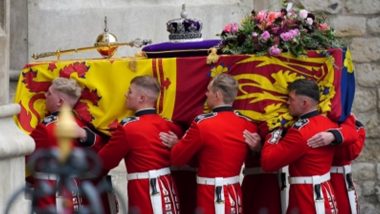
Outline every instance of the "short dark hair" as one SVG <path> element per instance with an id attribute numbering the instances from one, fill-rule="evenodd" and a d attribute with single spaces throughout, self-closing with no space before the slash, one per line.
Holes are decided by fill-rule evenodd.
<path id="1" fill-rule="evenodd" d="M 318 84 L 313 80 L 307 79 L 298 79 L 288 85 L 288 88 L 289 92 L 294 91 L 296 95 L 303 95 L 308 97 L 311 98 L 317 102 L 319 102 L 320 96 Z"/>

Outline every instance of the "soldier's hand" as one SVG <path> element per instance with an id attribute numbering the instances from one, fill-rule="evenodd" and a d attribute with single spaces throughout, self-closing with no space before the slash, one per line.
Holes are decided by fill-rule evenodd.
<path id="1" fill-rule="evenodd" d="M 319 132 L 307 140 L 307 144 L 309 147 L 316 148 L 328 145 L 332 143 L 335 139 L 334 135 L 330 132 Z"/>
<path id="2" fill-rule="evenodd" d="M 75 124 L 75 127 L 77 138 L 83 140 L 84 142 L 87 138 L 87 133 L 84 128 L 80 127 L 79 125 Z"/>
<path id="3" fill-rule="evenodd" d="M 160 131 L 159 136 L 163 144 L 169 148 L 171 148 L 178 142 L 178 138 L 176 134 L 170 131 L 168 132 L 161 132 Z"/>
<path id="4" fill-rule="evenodd" d="M 260 151 L 261 147 L 261 138 L 259 134 L 255 132 L 254 133 L 247 131 L 249 130 L 244 130 L 243 133 L 244 138 L 246 143 L 247 143 L 251 150 L 256 151 Z"/>

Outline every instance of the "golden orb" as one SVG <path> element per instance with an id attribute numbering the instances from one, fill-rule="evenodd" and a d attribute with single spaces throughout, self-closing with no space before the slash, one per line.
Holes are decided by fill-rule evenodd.
<path id="1" fill-rule="evenodd" d="M 113 34 L 109 32 L 108 33 L 107 22 L 107 17 L 105 17 L 105 21 L 104 19 L 105 25 L 104 32 L 99 35 L 98 36 L 96 40 L 95 47 L 97 47 L 97 51 L 105 58 L 111 58 L 114 54 L 116 51 L 118 47 L 114 45 L 113 44 L 117 42 L 117 37 Z"/>

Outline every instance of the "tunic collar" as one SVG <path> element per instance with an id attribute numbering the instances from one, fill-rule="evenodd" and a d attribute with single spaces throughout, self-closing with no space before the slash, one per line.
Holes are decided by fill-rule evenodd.
<path id="1" fill-rule="evenodd" d="M 218 106 L 214 108 L 213 111 L 214 112 L 218 112 L 229 111 L 233 111 L 233 107 L 231 106 Z"/>
<path id="2" fill-rule="evenodd" d="M 55 111 L 57 112 L 54 112 L 48 115 L 50 115 L 58 116 L 59 115 L 59 111 Z"/>
<path id="3" fill-rule="evenodd" d="M 318 111 L 319 110 L 316 110 L 309 112 L 300 116 L 299 118 L 302 119 L 310 118 L 316 116 L 320 114 Z"/>
<path id="4" fill-rule="evenodd" d="M 149 114 L 156 114 L 156 109 L 152 108 L 148 108 L 146 109 L 142 109 L 135 112 L 135 116 L 141 116 Z"/>

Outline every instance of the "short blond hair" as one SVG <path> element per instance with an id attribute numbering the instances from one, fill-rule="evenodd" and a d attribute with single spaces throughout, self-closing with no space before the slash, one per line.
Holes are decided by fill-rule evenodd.
<path id="1" fill-rule="evenodd" d="M 138 76 L 132 79 L 130 83 L 130 84 L 134 84 L 150 92 L 151 93 L 147 94 L 151 99 L 155 101 L 158 97 L 160 92 L 160 86 L 157 80 L 153 77 L 148 75 L 143 75 L 145 76 Z"/>
<path id="2" fill-rule="evenodd" d="M 237 95 L 238 91 L 238 84 L 237 82 L 232 76 L 225 73 L 223 73 L 214 77 L 211 83 L 211 90 L 215 92 L 215 91 L 219 91 L 222 93 L 223 97 L 223 102 L 227 104 L 232 104 L 234 101 Z"/>
<path id="3" fill-rule="evenodd" d="M 69 100 L 65 100 L 72 106 L 74 106 L 80 98 L 82 91 L 81 87 L 79 85 L 76 80 L 72 79 L 65 78 L 61 77 L 58 77 L 52 81 L 52 83 L 51 87 L 56 91 L 61 93 L 69 98 Z"/>

